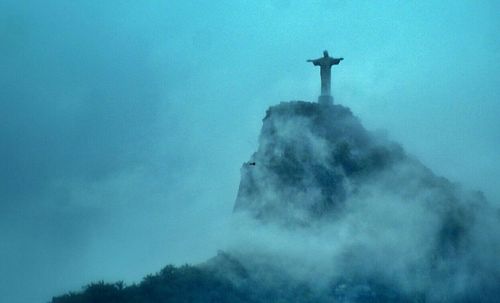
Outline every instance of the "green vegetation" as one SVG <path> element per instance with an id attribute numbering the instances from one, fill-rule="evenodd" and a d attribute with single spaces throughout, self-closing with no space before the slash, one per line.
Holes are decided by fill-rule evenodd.
<path id="1" fill-rule="evenodd" d="M 226 279 L 217 276 L 211 271 L 192 266 L 186 265 L 179 268 L 169 265 L 156 274 L 146 276 L 138 285 L 124 286 L 123 282 L 113 283 L 105 283 L 103 282 L 93 283 L 87 286 L 80 292 L 74 292 L 53 298 L 51 303 L 143 303 L 166 302 L 190 302 L 194 303 L 198 302 L 203 303 L 210 302 L 225 303 L 252 302 L 245 293 L 237 289 Z"/>
<path id="2" fill-rule="evenodd" d="M 414 295 L 411 299 L 390 288 L 373 281 L 350 281 L 342 279 L 331 283 L 328 287 L 321 289 L 313 287 L 314 281 L 299 281 L 292 279 L 285 274 L 269 267 L 265 269 L 258 269 L 254 272 L 250 273 L 235 259 L 225 253 L 221 253 L 211 260 L 211 264 L 199 267 L 186 265 L 181 267 L 167 266 L 158 273 L 146 276 L 140 283 L 129 286 L 125 286 L 122 282 L 110 283 L 99 282 L 88 285 L 80 292 L 72 292 L 52 299 L 51 303 L 158 303 L 162 302 L 177 303 L 284 303 L 290 302 L 299 303 L 344 302 L 417 302 Z"/>

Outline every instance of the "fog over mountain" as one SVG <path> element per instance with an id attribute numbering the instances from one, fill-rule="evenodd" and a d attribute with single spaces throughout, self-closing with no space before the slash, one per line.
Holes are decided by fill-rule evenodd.
<path id="1" fill-rule="evenodd" d="M 349 109 L 343 106 L 294 101 L 270 107 L 264 119 L 258 149 L 241 168 L 241 181 L 235 204 L 232 231 L 229 235 L 227 251 L 195 267 L 172 268 L 168 266 L 155 276 L 146 277 L 140 284 L 124 288 L 120 285 L 92 285 L 82 293 L 55 298 L 52 302 L 104 302 L 111 300 L 118 302 L 249 302 L 494 302 L 500 294 L 500 265 L 497 261 L 500 244 L 497 231 L 500 227 L 500 212 L 489 203 L 481 192 L 470 192 L 442 177 L 436 175 L 397 144 L 378 134 L 367 131 Z"/>
<path id="2" fill-rule="evenodd" d="M 407 154 L 400 145 L 376 133 L 366 131 L 357 118 L 346 108 L 340 105 L 330 107 L 306 102 L 290 102 L 271 107 L 267 112 L 259 141 L 259 148 L 248 163 L 242 167 L 242 177 L 234 212 L 247 214 L 258 222 L 242 228 L 240 245 L 259 255 L 259 249 L 271 254 L 282 269 L 300 277 L 305 281 L 327 285 L 327 279 L 344 279 L 348 281 L 372 281 L 385 286 L 399 294 L 408 295 L 407 300 L 434 302 L 476 301 L 493 302 L 498 295 L 500 268 L 495 260 L 500 247 L 497 231 L 500 226 L 500 212 L 485 200 L 483 193 L 464 190 L 461 186 L 435 174 L 413 156 Z M 387 294 L 367 287 L 363 292 L 376 293 L 375 297 Z M 345 291 L 356 293 L 349 285 Z M 258 249 L 252 246 L 255 240 Z"/>

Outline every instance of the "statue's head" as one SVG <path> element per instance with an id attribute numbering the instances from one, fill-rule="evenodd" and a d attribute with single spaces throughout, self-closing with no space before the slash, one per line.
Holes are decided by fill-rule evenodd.
<path id="1" fill-rule="evenodd" d="M 324 57 L 328 57 L 329 55 L 327 50 L 324 50 L 323 53 Z"/>

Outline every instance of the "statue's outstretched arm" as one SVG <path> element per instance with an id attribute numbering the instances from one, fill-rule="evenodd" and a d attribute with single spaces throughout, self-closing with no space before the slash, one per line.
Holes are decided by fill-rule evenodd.
<path id="1" fill-rule="evenodd" d="M 307 62 L 311 62 L 315 65 L 319 65 L 319 60 L 321 59 L 311 59 L 307 60 Z"/>
<path id="2" fill-rule="evenodd" d="M 343 60 L 345 59 L 343 58 L 330 58 L 332 59 L 331 62 L 332 65 L 337 65 Z"/>

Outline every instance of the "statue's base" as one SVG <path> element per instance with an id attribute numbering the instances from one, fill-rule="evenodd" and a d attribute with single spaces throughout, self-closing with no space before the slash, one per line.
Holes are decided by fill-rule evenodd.
<path id="1" fill-rule="evenodd" d="M 333 105 L 333 97 L 329 95 L 322 95 L 318 97 L 318 103 L 324 105 Z"/>

